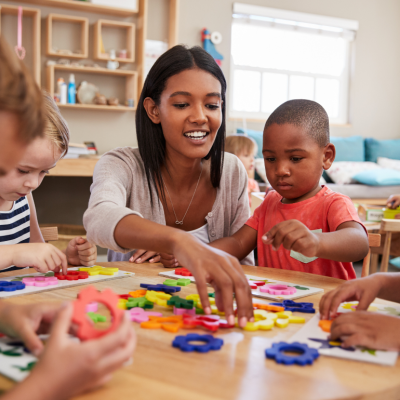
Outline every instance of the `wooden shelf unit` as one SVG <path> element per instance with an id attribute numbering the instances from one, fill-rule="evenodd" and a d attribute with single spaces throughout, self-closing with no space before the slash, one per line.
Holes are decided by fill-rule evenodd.
<path id="1" fill-rule="evenodd" d="M 55 86 L 55 71 L 64 71 L 77 74 L 82 73 L 86 74 L 87 73 L 126 77 L 126 94 L 125 92 L 126 99 L 134 99 L 134 107 L 100 105 L 90 104 L 67 104 L 65 105 L 59 104 L 59 107 L 64 107 L 72 109 L 87 109 L 98 110 L 121 111 L 132 111 L 136 110 L 137 103 L 138 81 L 138 74 L 136 71 L 126 70 L 110 70 L 105 68 L 85 67 L 80 67 L 68 65 L 51 65 L 47 67 L 47 89 L 51 96 L 54 96 Z"/>
<path id="2" fill-rule="evenodd" d="M 40 87 L 41 81 L 41 64 L 40 66 L 41 58 L 41 41 L 40 36 L 41 32 L 40 28 L 41 14 L 40 10 L 38 9 L 23 7 L 23 17 L 31 17 L 33 20 L 33 26 L 32 39 L 33 49 L 27 49 L 27 51 L 32 51 L 33 55 L 32 57 L 33 69 L 32 73 L 36 81 Z M 1 32 L 1 16 L 4 15 L 18 15 L 18 7 L 8 5 L 0 4 L 0 34 Z"/>
<path id="3" fill-rule="evenodd" d="M 83 12 L 104 14 L 107 15 L 111 15 L 119 17 L 130 17 L 139 12 L 139 11 L 136 7 L 136 10 L 107 6 L 93 4 L 88 2 L 72 0 L 23 0 L 24 3 L 34 4 L 39 6 L 54 7 Z M 19 3 L 21 0 L 11 0 Z"/>
<path id="4" fill-rule="evenodd" d="M 61 58 L 70 58 L 81 59 L 88 58 L 88 48 L 89 26 L 89 22 L 88 18 L 70 16 L 59 14 L 54 14 L 52 13 L 47 16 L 47 29 L 46 52 L 46 56 L 53 56 Z M 53 50 L 53 25 L 54 21 L 81 24 L 81 38 L 80 42 L 81 48 L 81 54 L 61 54 Z"/>
<path id="5" fill-rule="evenodd" d="M 135 60 L 135 24 L 123 22 L 107 20 L 100 19 L 95 23 L 94 28 L 94 59 L 106 61 L 111 60 L 108 54 L 102 53 L 102 41 L 104 44 L 104 40 L 102 34 L 102 27 L 107 27 L 118 28 L 126 30 L 126 42 L 127 58 L 116 57 L 115 60 L 121 63 L 133 63 Z"/>
<path id="6" fill-rule="evenodd" d="M 73 176 L 76 177 L 92 177 L 94 170 L 95 166 L 101 157 L 96 158 L 86 158 L 66 159 L 62 159 L 58 161 L 56 167 L 49 171 L 49 176 L 69 177 Z"/>

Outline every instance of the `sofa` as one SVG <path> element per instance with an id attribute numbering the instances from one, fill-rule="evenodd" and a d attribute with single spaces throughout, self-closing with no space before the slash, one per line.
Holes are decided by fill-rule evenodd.
<path id="1" fill-rule="evenodd" d="M 331 141 L 336 147 L 336 158 L 330 170 L 324 172 L 321 179 L 321 183 L 325 184 L 334 191 L 344 194 L 353 199 L 386 199 L 392 194 L 400 194 L 400 139 L 388 140 L 379 140 L 372 138 L 364 138 L 360 136 L 352 136 L 347 138 L 337 137 L 331 137 Z M 265 174 L 264 162 L 262 155 L 262 131 L 248 130 L 237 128 L 237 134 L 245 134 L 253 139 L 257 144 L 258 149 L 255 162 L 256 172 L 256 178 L 259 182 L 260 190 L 265 191 L 268 186 Z"/>

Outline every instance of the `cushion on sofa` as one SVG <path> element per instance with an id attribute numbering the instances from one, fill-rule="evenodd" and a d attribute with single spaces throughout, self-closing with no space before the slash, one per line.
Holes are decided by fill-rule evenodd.
<path id="1" fill-rule="evenodd" d="M 352 136 L 350 137 L 331 137 L 330 139 L 331 143 L 335 145 L 336 153 L 335 162 L 353 161 L 360 162 L 365 161 L 365 151 L 364 138 L 360 136 Z"/>
<path id="2" fill-rule="evenodd" d="M 353 176 L 353 179 L 361 183 L 366 185 L 377 186 L 396 185 L 400 185 L 400 171 L 390 169 L 382 168 L 378 168 L 372 170 L 359 172 Z"/>
<path id="3" fill-rule="evenodd" d="M 400 160 L 400 139 L 388 140 L 378 140 L 371 138 L 367 138 L 365 141 L 365 161 L 377 162 L 378 157 L 383 157 L 391 159 L 395 159 Z"/>
<path id="4" fill-rule="evenodd" d="M 263 158 L 262 150 L 263 142 L 263 131 L 258 131 L 246 129 L 246 130 L 241 128 L 237 128 L 236 131 L 239 134 L 245 134 L 251 138 L 256 142 L 258 148 L 256 153 L 255 158 Z"/>
<path id="5" fill-rule="evenodd" d="M 356 182 L 353 178 L 353 176 L 365 170 L 371 170 L 380 168 L 376 163 L 368 162 L 339 162 L 334 161 L 330 169 L 326 171 L 327 173 L 334 183 L 339 184 L 348 184 Z"/>
<path id="6" fill-rule="evenodd" d="M 378 157 L 377 163 L 380 167 L 385 168 L 396 170 L 400 170 L 400 160 L 395 160 L 383 157 Z"/>

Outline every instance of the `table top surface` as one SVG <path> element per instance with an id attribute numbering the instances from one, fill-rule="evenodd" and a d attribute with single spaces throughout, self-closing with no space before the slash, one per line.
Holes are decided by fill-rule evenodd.
<path id="1" fill-rule="evenodd" d="M 275 400 L 352 399 L 374 399 L 387 400 L 400 398 L 400 361 L 393 367 L 384 366 L 322 356 L 311 366 L 283 366 L 265 358 L 264 350 L 270 346 L 270 339 L 288 340 L 303 324 L 291 324 L 285 329 L 274 328 L 270 331 L 247 332 L 237 328 L 218 331 L 214 336 L 223 338 L 225 343 L 221 350 L 207 353 L 184 353 L 172 347 L 171 343 L 176 335 L 162 330 L 147 330 L 134 323 L 138 341 L 132 364 L 116 372 L 110 382 L 103 388 L 75 398 L 83 400 L 127 399 L 200 400 L 223 400 L 227 399 L 244 400 L 271 399 Z M 135 273 L 133 277 L 101 282 L 93 285 L 100 290 L 110 287 L 119 295 L 140 288 L 140 283 L 162 283 L 165 279 L 157 274 L 165 269 L 159 264 L 148 264 L 136 265 L 124 262 L 99 263 L 99 265 L 116 267 Z M 323 288 L 325 292 L 333 289 L 343 282 L 337 279 L 292 271 L 244 266 L 245 273 L 256 276 Z M 74 300 L 83 286 L 78 286 L 15 297 L 6 300 L 17 303 Z M 0 375 L 0 390 L 7 390 L 15 384 Z M 180 291 L 181 297 L 197 292 L 195 284 L 191 284 Z M 313 302 L 317 308 L 322 293 L 304 298 L 304 302 Z M 204 330 L 181 330 L 178 334 L 196 333 L 207 334 Z M 155 310 L 162 312 L 166 316 L 173 312 L 155 305 Z M 255 298 L 254 302 L 269 303 L 263 299 Z M 2 276 L 18 275 L 22 273 L 10 272 Z M 314 315 L 303 314 L 307 321 Z"/>

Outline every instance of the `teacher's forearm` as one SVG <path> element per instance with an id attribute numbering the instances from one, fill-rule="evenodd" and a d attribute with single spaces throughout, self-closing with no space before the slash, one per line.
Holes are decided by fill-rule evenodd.
<path id="1" fill-rule="evenodd" d="M 117 244 L 121 247 L 127 249 L 142 249 L 165 253 L 173 253 L 175 247 L 179 244 L 183 244 L 188 234 L 180 230 L 156 223 L 140 217 L 136 215 L 128 215 L 120 220 L 114 231 L 114 237 Z"/>

